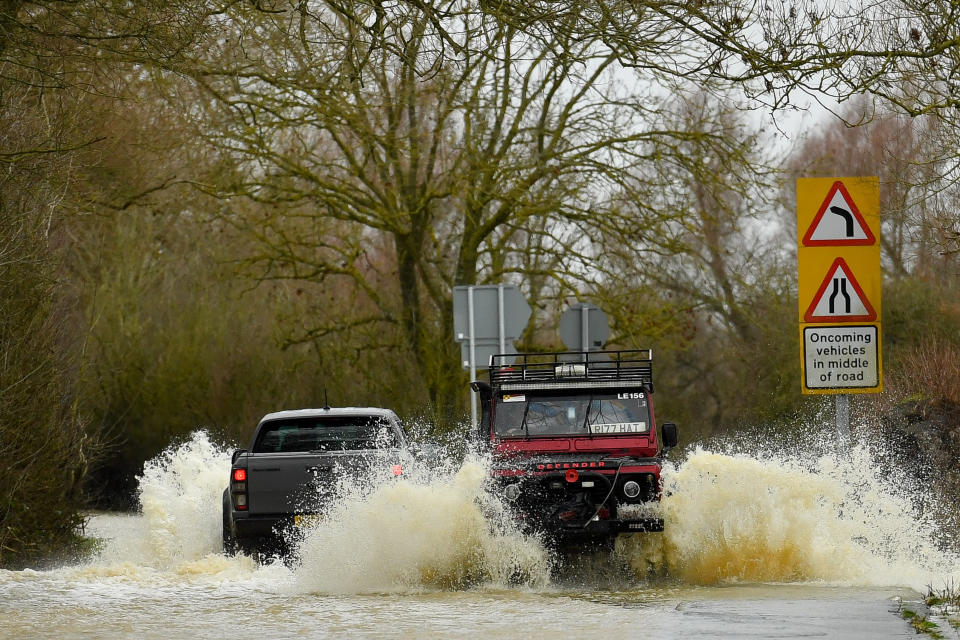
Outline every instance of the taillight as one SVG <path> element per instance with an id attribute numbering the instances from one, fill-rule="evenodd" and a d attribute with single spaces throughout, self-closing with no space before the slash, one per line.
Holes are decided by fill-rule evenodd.
<path id="1" fill-rule="evenodd" d="M 248 510 L 247 497 L 247 470 L 244 468 L 234 468 L 232 472 L 231 492 L 234 506 L 237 510 Z"/>
<path id="2" fill-rule="evenodd" d="M 403 469 L 402 465 L 397 464 L 392 466 L 393 475 L 396 476 L 402 475 L 403 471 Z"/>
<path id="3" fill-rule="evenodd" d="M 568 483 L 574 483 L 578 481 L 579 475 L 578 471 L 574 469 L 569 469 L 571 470 L 566 471 L 565 478 Z"/>

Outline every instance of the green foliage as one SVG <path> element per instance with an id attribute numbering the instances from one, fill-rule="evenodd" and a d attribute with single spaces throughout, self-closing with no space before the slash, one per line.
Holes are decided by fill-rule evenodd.
<path id="1" fill-rule="evenodd" d="M 939 588 L 928 586 L 927 594 L 924 600 L 924 604 L 931 609 L 931 614 L 941 621 L 945 621 L 955 630 L 960 629 L 960 592 L 954 582 L 950 581 Z M 930 629 L 935 633 L 939 633 L 939 627 L 925 620 L 929 625 L 933 625 Z M 925 630 L 915 626 L 919 633 Z"/>
<path id="2" fill-rule="evenodd" d="M 249 289 L 247 282 L 232 277 L 231 264 L 224 259 L 230 243 L 224 233 L 219 244 L 198 246 L 192 241 L 207 229 L 201 221 L 172 215 L 123 215 L 103 224 L 95 220 L 78 234 L 101 242 L 99 269 L 84 286 L 91 292 L 87 310 L 91 329 L 81 390 L 83 412 L 112 442 L 109 458 L 98 468 L 93 488 L 101 499 L 130 504 L 134 476 L 141 472 L 143 463 L 199 427 L 209 429 L 227 442 L 245 446 L 259 417 L 273 410 L 322 406 L 327 398 L 333 404 L 363 404 L 397 406 L 400 411 L 424 404 L 423 392 L 403 386 L 402 361 L 384 361 L 382 353 L 358 350 L 356 342 L 339 336 L 319 337 L 307 343 L 285 344 L 286 328 L 282 321 L 293 321 L 314 306 L 303 299 L 324 292 L 267 283 Z M 347 301 L 331 301 L 331 315 L 349 306 Z"/>
<path id="3" fill-rule="evenodd" d="M 723 431 L 736 429 L 745 424 L 773 423 L 802 411 L 802 399 L 798 391 L 797 355 L 799 347 L 797 343 L 795 300 L 772 288 L 755 292 L 750 302 L 749 332 L 745 337 L 731 331 L 714 317 L 690 311 L 682 311 L 668 305 L 649 316 L 659 318 L 663 313 L 667 322 L 657 321 L 651 328 L 655 331 L 664 326 L 673 326 L 677 329 L 658 335 L 639 331 L 632 333 L 626 346 L 652 347 L 655 355 L 656 405 L 658 421 L 672 420 L 682 425 L 683 442 L 698 442 Z"/>
<path id="4" fill-rule="evenodd" d="M 901 617 L 908 622 L 918 634 L 922 633 L 930 636 L 930 637 L 938 640 L 944 638 L 943 634 L 939 630 L 939 626 L 935 623 L 929 620 L 927 616 L 921 615 L 910 609 L 905 608 L 901 610 Z"/>
<path id="5" fill-rule="evenodd" d="M 76 378 L 82 340 L 76 302 L 62 280 L 58 207 L 71 185 L 71 162 L 77 159 L 67 149 L 79 147 L 70 120 L 81 101 L 62 103 L 30 84 L 12 80 L 21 74 L 28 76 L 37 69 L 28 65 L 21 69 L 8 68 L 0 80 L 0 248 L 0 566 L 22 566 L 45 554 L 74 544 L 82 518 L 82 481 L 98 450 L 96 434 L 87 429 L 83 416 L 77 411 Z"/>
<path id="6" fill-rule="evenodd" d="M 884 282 L 882 315 L 884 347 L 887 356 L 896 357 L 899 352 L 916 346 L 925 341 L 936 339 L 949 343 L 960 344 L 960 311 L 951 305 L 957 297 L 951 287 L 918 277 L 907 277 Z"/>
<path id="7" fill-rule="evenodd" d="M 960 312 L 952 302 L 956 299 L 951 286 L 914 277 L 892 281 L 884 286 L 883 313 L 883 337 L 886 397 L 886 404 L 895 404 L 909 399 L 960 402 Z"/>
<path id="8" fill-rule="evenodd" d="M 21 566 L 41 555 L 73 543 L 82 520 L 79 510 L 83 505 L 81 486 L 87 467 L 91 442 L 81 420 L 73 410 L 73 370 L 69 310 L 56 301 L 57 290 L 42 217 L 28 211 L 17 211 L 9 196 L 0 198 L 0 330 L 0 508 L 0 566 Z"/>

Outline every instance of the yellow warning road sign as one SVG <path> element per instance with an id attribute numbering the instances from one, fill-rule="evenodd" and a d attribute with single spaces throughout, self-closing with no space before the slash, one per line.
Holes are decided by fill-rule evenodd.
<path id="1" fill-rule="evenodd" d="M 878 182 L 876 177 L 854 177 L 850 178 L 802 178 L 797 181 L 798 299 L 801 347 L 802 392 L 806 394 L 839 393 L 869 393 L 882 391 L 880 227 Z"/>

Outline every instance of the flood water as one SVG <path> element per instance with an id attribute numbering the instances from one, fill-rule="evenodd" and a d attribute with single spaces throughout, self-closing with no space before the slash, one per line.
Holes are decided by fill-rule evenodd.
<path id="1" fill-rule="evenodd" d="M 23 638 L 255 638 L 383 637 L 398 638 L 593 636 L 620 638 L 910 638 L 916 634 L 898 615 L 899 602 L 917 602 L 928 588 L 958 583 L 960 564 L 952 543 L 926 512 L 930 504 L 890 469 L 880 469 L 864 448 L 842 457 L 827 455 L 798 458 L 782 454 L 742 454 L 697 450 L 665 474 L 664 533 L 623 538 L 614 549 L 559 556 L 512 528 L 497 497 L 487 493 L 485 461 L 476 458 L 409 473 L 403 480 L 374 476 L 340 487 L 340 498 L 327 520 L 303 531 L 298 563 L 258 562 L 245 556 L 225 557 L 220 551 L 220 497 L 228 475 L 229 455 L 200 434 L 147 465 L 140 483 L 141 514 L 93 514 L 86 532 L 102 540 L 101 553 L 85 562 L 45 570 L 0 571 L 0 637 Z"/>

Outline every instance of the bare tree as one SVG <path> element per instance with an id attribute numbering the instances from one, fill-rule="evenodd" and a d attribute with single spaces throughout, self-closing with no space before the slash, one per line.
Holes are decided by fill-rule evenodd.
<path id="1" fill-rule="evenodd" d="M 842 114 L 845 121 L 863 121 L 858 127 L 845 126 L 842 120 L 823 123 L 815 135 L 810 136 L 794 150 L 786 164 L 791 176 L 814 175 L 874 175 L 879 176 L 883 233 L 881 239 L 885 272 L 888 278 L 897 279 L 915 276 L 926 279 L 950 280 L 958 269 L 951 251 L 958 223 L 953 204 L 958 193 L 950 160 L 943 155 L 944 145 L 951 146 L 949 128 L 937 116 L 908 117 L 889 110 L 877 110 L 865 99 L 849 104 Z M 794 189 L 792 182 L 785 185 L 787 191 Z"/>
<path id="2" fill-rule="evenodd" d="M 378 12 L 355 3 L 348 14 L 340 4 L 316 4 L 247 21 L 248 14 L 234 14 L 212 59 L 196 60 L 188 70 L 202 91 L 186 104 L 204 104 L 196 123 L 236 171 L 232 184 L 210 184 L 211 191 L 234 203 L 238 197 L 260 204 L 247 216 L 227 207 L 221 219 L 257 238 L 261 250 L 248 262 L 256 278 L 325 282 L 345 277 L 355 284 L 366 302 L 341 312 L 340 328 L 372 323 L 398 327 L 436 407 L 453 407 L 460 383 L 451 335 L 451 290 L 454 285 L 498 281 L 518 272 L 542 276 L 541 286 L 571 289 L 595 269 L 595 237 L 636 227 L 612 206 L 612 196 L 633 190 L 632 169 L 655 158 L 682 153 L 687 131 L 661 126 L 663 105 L 675 100 L 670 86 L 624 82 L 617 55 L 599 46 L 599 41 L 558 32 L 542 43 L 461 3 L 462 14 L 444 17 L 444 33 L 437 33 L 434 14 L 406 6 L 404 20 L 382 21 Z M 648 194 L 633 194 L 650 202 L 648 219 L 675 215 Z M 371 259 L 370 247 L 385 244 L 391 252 L 389 268 Z M 718 135 L 700 132 L 694 135 L 721 147 L 728 143 Z M 330 325 L 308 328 L 301 339 L 329 332 Z M 377 39 L 370 39 L 369 23 L 378 25 Z M 443 55 L 455 44 L 456 58 Z"/>
<path id="3" fill-rule="evenodd" d="M 776 154 L 765 150 L 766 140 L 735 105 L 702 93 L 691 95 L 663 115 L 671 127 L 689 132 L 676 154 L 645 166 L 634 177 L 650 192 L 659 193 L 660 205 L 674 210 L 677 216 L 658 225 L 640 226 L 635 243 L 622 246 L 613 235 L 599 256 L 608 273 L 595 292 L 614 319 L 614 342 L 635 346 L 655 346 L 661 366 L 659 389 L 667 391 L 660 409 L 694 424 L 702 436 L 733 418 L 756 417 L 763 408 L 757 397 L 773 412 L 782 410 L 790 379 L 783 379 L 784 351 L 793 343 L 790 330 L 796 313 L 789 251 L 785 251 L 779 236 L 780 210 L 773 203 L 779 176 L 774 169 Z M 621 205 L 638 220 L 650 215 L 628 198 Z M 743 376 L 749 371 L 753 393 L 744 393 Z M 692 395 L 702 400 L 690 404 Z"/>
<path id="4" fill-rule="evenodd" d="M 874 93 L 912 115 L 941 111 L 956 104 L 955 86 L 960 50 L 960 21 L 956 4 L 947 0 L 870 0 L 800 4 L 783 0 L 725 0 L 721 2 L 642 0 L 638 2 L 621 0 L 503 0 L 480 3 L 479 9 L 502 24 L 510 25 L 547 43 L 561 33 L 576 40 L 592 40 L 616 53 L 622 63 L 658 77 L 683 77 L 702 86 L 720 81 L 742 87 L 751 97 L 774 107 L 788 106 L 801 92 L 842 101 L 861 93 Z M 458 40 L 447 18 L 468 11 L 470 5 L 460 0 L 409 0 L 389 5 L 359 2 L 339 2 L 336 8 L 368 36 L 375 47 L 391 48 L 390 29 L 406 20 L 406 12 L 413 6 L 427 16 L 438 46 L 438 56 L 456 57 L 471 45 Z"/>

